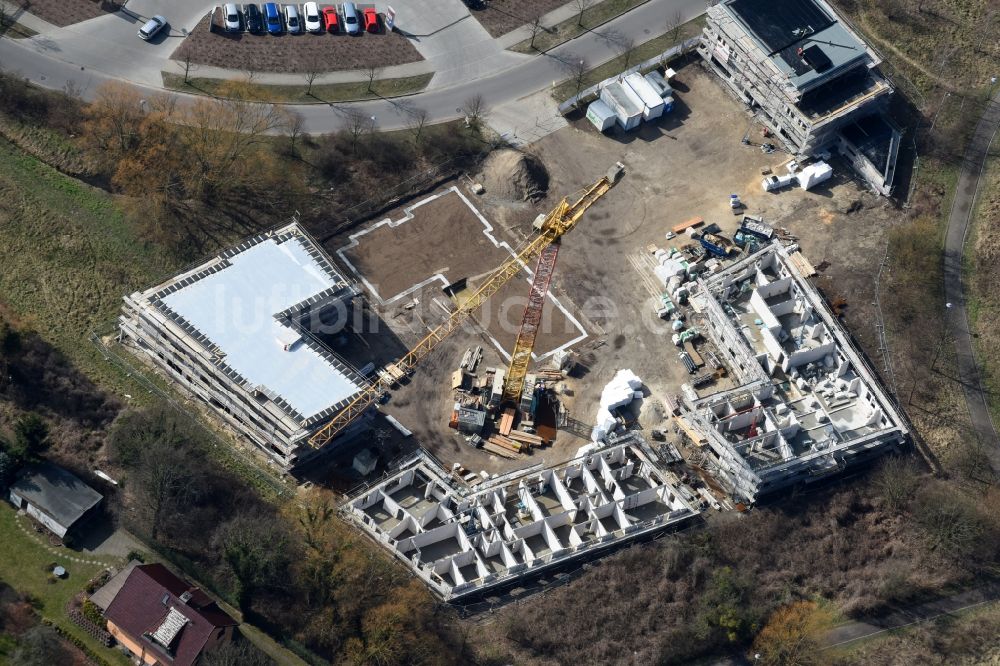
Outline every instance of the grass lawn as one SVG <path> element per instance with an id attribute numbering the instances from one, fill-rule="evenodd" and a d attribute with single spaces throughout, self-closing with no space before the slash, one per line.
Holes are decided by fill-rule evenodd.
<path id="1" fill-rule="evenodd" d="M 375 80 L 370 89 L 367 81 L 331 84 L 314 84 L 310 93 L 305 81 L 300 85 L 278 85 L 254 84 L 250 86 L 254 99 L 260 101 L 303 104 L 314 103 L 355 101 L 368 99 L 397 97 L 418 92 L 426 88 L 434 73 L 429 73 L 416 76 Z M 182 75 L 162 72 L 164 87 L 189 93 L 215 96 L 228 82 L 222 79 L 190 77 L 186 84 Z"/>
<path id="2" fill-rule="evenodd" d="M 538 52 L 544 52 L 597 27 L 644 3 L 649 0 L 603 0 L 586 9 L 583 13 L 536 34 L 533 45 L 531 38 L 514 45 L 509 49 L 520 53 L 531 54 Z"/>
<path id="3" fill-rule="evenodd" d="M 85 642 L 92 650 L 112 663 L 125 665 L 131 662 L 115 649 L 105 648 L 69 620 L 65 610 L 66 604 L 74 595 L 83 590 L 88 580 L 95 576 L 103 567 L 99 565 L 75 562 L 51 552 L 20 530 L 15 520 L 16 511 L 4 501 L 0 503 L 0 578 L 19 591 L 31 594 L 38 602 L 40 615 L 51 620 L 62 629 Z M 48 565 L 54 562 L 65 567 L 68 572 L 67 578 L 50 582 L 50 571 Z M 76 553 L 67 550 L 67 555 Z M 85 559 L 95 559 L 86 555 Z"/>
<path id="4" fill-rule="evenodd" d="M 109 195 L 62 174 L 0 139 L 0 226 L 5 232 L 0 248 L 0 300 L 10 307 L 24 322 L 65 354 L 83 372 L 102 385 L 121 394 L 138 387 L 110 366 L 88 340 L 89 331 L 107 328 L 120 307 L 122 296 L 130 291 L 153 283 L 172 267 L 163 252 L 139 239 Z"/>
<path id="5" fill-rule="evenodd" d="M 611 77 L 643 61 L 654 57 L 700 31 L 704 23 L 704 18 L 700 17 L 685 24 L 679 38 L 675 39 L 672 34 L 665 34 L 640 44 L 627 54 L 618 56 L 603 64 L 587 72 L 584 77 L 580 89 L 584 89 L 601 81 Z M 551 95 L 561 103 L 577 93 L 576 80 L 567 80 L 554 88 Z"/>

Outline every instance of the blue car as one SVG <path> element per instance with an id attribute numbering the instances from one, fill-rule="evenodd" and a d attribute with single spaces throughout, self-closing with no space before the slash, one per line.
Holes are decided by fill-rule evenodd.
<path id="1" fill-rule="evenodd" d="M 283 21 L 277 3 L 268 3 L 264 4 L 264 15 L 267 32 L 276 35 L 283 33 Z"/>

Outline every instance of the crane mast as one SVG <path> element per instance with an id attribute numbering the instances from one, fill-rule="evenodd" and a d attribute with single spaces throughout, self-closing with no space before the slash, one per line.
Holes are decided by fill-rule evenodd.
<path id="1" fill-rule="evenodd" d="M 577 201 L 570 203 L 566 197 L 540 222 L 534 224 L 539 234 L 514 256 L 495 270 L 475 292 L 442 323 L 432 330 L 400 359 L 387 365 L 374 382 L 360 391 L 349 403 L 309 439 L 307 443 L 316 448 L 324 446 L 366 411 L 394 382 L 412 372 L 419 362 L 429 354 L 435 347 L 476 313 L 484 302 L 500 289 L 532 261 L 538 257 L 554 242 L 573 228 L 588 208 L 610 190 L 623 169 L 619 163 L 611 172 L 589 187 Z M 527 367 L 525 362 L 518 381 L 522 388 Z M 530 347 L 527 355 L 530 360 Z"/>

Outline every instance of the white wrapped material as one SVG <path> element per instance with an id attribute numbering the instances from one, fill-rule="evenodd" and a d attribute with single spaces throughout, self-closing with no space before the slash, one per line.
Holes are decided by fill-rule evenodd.
<path id="1" fill-rule="evenodd" d="M 666 286 L 668 285 L 668 281 L 672 278 L 664 267 L 658 264 L 654 269 L 654 273 L 658 280 L 659 284 Z"/>
<path id="2" fill-rule="evenodd" d="M 617 427 L 617 421 L 612 411 L 627 406 L 632 400 L 642 397 L 642 381 L 630 370 L 624 369 L 618 371 L 602 392 L 599 407 L 596 418 L 596 424 L 592 431 L 591 439 L 596 442 L 602 440 Z"/>

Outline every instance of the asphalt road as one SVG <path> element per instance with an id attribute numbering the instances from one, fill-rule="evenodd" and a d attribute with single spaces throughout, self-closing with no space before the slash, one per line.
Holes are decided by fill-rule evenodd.
<path id="1" fill-rule="evenodd" d="M 442 122 L 460 117 L 463 104 L 471 95 L 480 94 L 489 108 L 523 98 L 568 77 L 564 63 L 584 60 L 593 67 L 617 56 L 616 46 L 603 36 L 611 31 L 633 37 L 638 44 L 665 32 L 668 17 L 679 11 L 684 22 L 704 13 L 704 0 L 649 0 L 648 2 L 594 31 L 581 36 L 543 55 L 521 62 L 495 74 L 399 99 L 342 104 L 318 104 L 293 106 L 303 116 L 305 132 L 319 134 L 334 132 L 347 126 L 349 113 L 356 111 L 368 117 L 374 116 L 379 129 L 399 129 L 407 126 L 409 108 L 418 107 L 427 110 L 429 122 Z M 97 88 L 105 81 L 120 78 L 73 62 L 73 53 L 63 49 L 44 50 L 32 43 L 21 44 L 18 40 L 0 39 L 0 62 L 5 70 L 14 72 L 44 87 L 63 90 L 69 85 L 85 99 L 92 98 Z M 150 96 L 162 91 L 155 88 L 136 84 L 136 88 Z M 109 54 L 113 55 L 115 47 L 109 46 Z"/>
<path id="2" fill-rule="evenodd" d="M 942 616 L 1000 601 L 1000 584 L 992 583 L 978 588 L 959 593 L 952 596 L 921 603 L 897 609 L 879 617 L 863 621 L 850 622 L 833 628 L 824 637 L 824 649 L 840 646 L 885 632 L 932 620 Z"/>
<path id="3" fill-rule="evenodd" d="M 990 415 L 975 356 L 963 288 L 962 259 L 972 211 L 988 151 L 1000 125 L 1000 91 L 985 107 L 964 155 L 945 240 L 944 263 L 944 282 L 945 300 L 952 305 L 948 312 L 948 319 L 955 341 L 958 375 L 964 391 L 974 431 L 989 457 L 994 470 L 1000 473 L 1000 441 Z"/>

